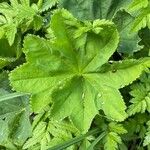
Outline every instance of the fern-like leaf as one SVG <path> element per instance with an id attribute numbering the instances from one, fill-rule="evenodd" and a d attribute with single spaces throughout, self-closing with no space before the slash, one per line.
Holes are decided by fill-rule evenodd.
<path id="1" fill-rule="evenodd" d="M 77 134 L 78 132 L 76 128 L 70 123 L 66 121 L 53 121 L 48 118 L 47 117 L 47 113 L 48 115 L 49 111 L 43 111 L 35 117 L 32 125 L 33 129 L 33 133 L 32 137 L 27 140 L 23 147 L 23 149 L 33 149 L 37 147 L 39 149 L 46 150 L 46 149 L 54 146 L 60 143 L 60 144 L 71 139 L 72 139 L 72 134 Z M 74 145 L 69 148 L 66 149 L 68 150 L 73 150 Z"/>
<path id="2" fill-rule="evenodd" d="M 3 22 L 1 27 L 3 30 L 3 36 L 0 36 L 2 39 L 2 37 L 6 37 L 7 38 L 10 45 L 11 46 L 14 42 L 17 33 L 17 29 L 20 28 L 21 28 L 22 32 L 25 32 L 32 25 L 35 30 L 39 30 L 42 24 L 42 17 L 38 15 L 38 9 L 36 5 L 30 6 L 30 1 L 28 0 L 20 0 L 22 1 L 14 0 L 10 0 L 11 4 L 5 3 L 7 2 L 0 3 L 0 9 L 1 7 L 0 13 L 6 18 L 5 22 L 3 18 Z"/>
<path id="3" fill-rule="evenodd" d="M 120 135 L 123 134 L 127 133 L 127 132 L 121 124 L 117 124 L 113 122 L 108 125 L 108 130 L 107 132 L 106 130 L 107 134 L 104 139 L 104 149 L 107 150 L 117 150 L 118 148 L 118 144 L 121 144 L 122 142 Z"/>
<path id="4" fill-rule="evenodd" d="M 139 112 L 143 113 L 147 110 L 149 113 L 150 111 L 150 76 L 149 74 L 145 74 L 145 76 L 144 74 L 142 78 L 141 76 L 141 82 L 139 83 L 137 83 L 131 86 L 132 90 L 130 93 L 133 98 L 132 98 L 130 102 L 133 103 L 129 106 L 128 113 L 130 115 L 134 115 L 135 113 L 139 113 Z"/>

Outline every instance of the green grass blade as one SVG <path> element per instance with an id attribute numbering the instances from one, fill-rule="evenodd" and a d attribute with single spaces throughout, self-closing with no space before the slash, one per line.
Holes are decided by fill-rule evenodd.
<path id="1" fill-rule="evenodd" d="M 0 97 L 0 101 L 5 101 L 6 100 L 15 98 L 20 97 L 27 95 L 27 93 L 20 93 L 16 92 L 14 93 L 9 93 L 5 95 L 1 96 Z"/>
<path id="2" fill-rule="evenodd" d="M 98 133 L 101 131 L 99 129 L 95 129 L 93 130 L 92 130 L 87 133 L 83 135 L 81 135 L 72 139 L 65 142 L 61 144 L 55 146 L 47 149 L 48 150 L 62 150 L 66 148 L 79 142 L 83 140 L 87 137 L 91 135 L 93 135 Z"/>
<path id="3" fill-rule="evenodd" d="M 106 135 L 104 131 L 103 133 L 100 134 L 93 143 L 89 146 L 87 150 L 94 150 L 94 146 Z"/>

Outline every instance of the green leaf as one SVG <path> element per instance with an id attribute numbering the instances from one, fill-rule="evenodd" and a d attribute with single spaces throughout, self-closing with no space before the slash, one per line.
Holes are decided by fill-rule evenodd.
<path id="1" fill-rule="evenodd" d="M 143 8 L 147 7 L 149 2 L 147 1 L 149 0 L 132 0 L 134 1 L 130 4 L 128 9 L 130 10 L 128 11 L 135 11 L 140 9 Z"/>
<path id="2" fill-rule="evenodd" d="M 12 63 L 20 56 L 21 52 L 20 44 L 19 46 L 18 43 L 20 42 L 20 38 L 18 38 L 20 37 L 16 38 L 15 42 L 11 47 L 9 44 L 7 40 L 2 38 L 1 40 L 0 38 L 0 50 L 1 48 L 0 55 L 0 69 L 10 64 L 11 63 Z"/>
<path id="3" fill-rule="evenodd" d="M 120 62 L 115 62 L 107 68 L 105 65 L 108 61 L 108 60 L 115 51 L 118 45 L 118 33 L 115 26 L 112 22 L 104 20 L 97 20 L 93 22 L 81 22 L 74 18 L 70 13 L 63 9 L 64 10 L 57 10 L 51 20 L 51 27 L 56 38 L 50 41 L 34 36 L 28 35 L 24 41 L 24 52 L 26 56 L 27 62 L 11 72 L 10 77 L 11 84 L 16 91 L 31 93 L 32 94 L 31 101 L 32 108 L 34 112 L 39 112 L 47 106 L 47 105 L 52 104 L 51 117 L 55 120 L 61 120 L 67 117 L 71 119 L 74 124 L 80 131 L 85 132 L 89 129 L 93 119 L 99 110 L 103 110 L 106 116 L 110 119 L 117 121 L 123 121 L 127 116 L 125 111 L 126 107 L 121 95 L 119 89 L 133 82 L 137 78 L 139 77 L 143 70 L 150 65 L 150 61 L 148 58 L 137 60 L 131 60 Z"/>
<path id="4" fill-rule="evenodd" d="M 115 123 L 116 122 L 112 122 L 108 125 L 108 129 L 106 130 L 109 130 L 105 133 L 107 133 L 105 137 L 104 138 L 104 149 L 109 150 L 114 150 L 118 149 L 118 144 L 122 144 L 122 140 L 121 139 L 120 134 L 124 134 L 128 132 L 124 129 L 123 125 Z"/>
<path id="5" fill-rule="evenodd" d="M 146 135 L 144 141 L 143 145 L 145 146 L 150 144 L 150 121 L 148 121 L 147 124 L 148 127 Z"/>
<path id="6" fill-rule="evenodd" d="M 21 4 L 25 6 L 30 6 L 30 0 L 20 0 Z"/>
<path id="7" fill-rule="evenodd" d="M 27 95 L 23 93 L 19 93 L 15 92 L 17 93 L 12 93 L 5 95 L 4 95 L 0 97 L 0 101 L 3 101 L 8 100 L 14 98 L 20 97 L 23 96 Z"/>
<path id="8" fill-rule="evenodd" d="M 34 119 L 33 125 L 34 124 L 36 123 L 40 116 L 40 121 L 35 125 L 37 126 L 33 126 L 33 133 L 32 137 L 27 140 L 23 147 L 23 149 L 31 149 L 37 146 L 40 149 L 47 149 L 49 148 L 57 145 L 72 139 L 72 134 L 76 134 L 76 130 L 72 124 L 66 121 L 56 121 L 58 122 L 54 121 L 48 119 L 50 118 L 44 117 L 43 118 L 43 113 L 41 117 L 41 115 L 37 115 Z M 74 148 L 69 148 L 71 149 L 67 149 L 67 150 L 71 150 Z M 39 145 L 40 144 L 42 145 Z"/>
<path id="9" fill-rule="evenodd" d="M 40 15 L 36 15 L 35 17 L 34 15 L 33 26 L 36 31 L 37 31 L 41 29 L 43 23 L 43 19 Z"/>
<path id="10" fill-rule="evenodd" d="M 123 126 L 122 124 L 118 124 L 115 122 L 111 122 L 109 125 L 109 129 L 113 132 L 117 133 L 118 134 L 123 134 L 127 133 L 127 131 Z"/>
<path id="11" fill-rule="evenodd" d="M 15 145 L 22 146 L 24 143 L 32 134 L 31 126 L 29 118 L 29 111 L 27 110 L 22 111 L 19 115 L 18 113 L 13 119 L 13 121 L 11 121 L 11 126 L 8 128 L 13 127 L 10 129 L 12 129 L 9 136 L 13 141 Z"/>
<path id="12" fill-rule="evenodd" d="M 26 141 L 29 136 L 31 136 L 31 125 L 29 119 L 29 110 L 28 97 L 25 96 L 25 94 L 17 93 L 10 93 L 11 91 L 9 85 L 7 72 L 6 74 L 5 72 L 0 74 L 0 84 L 1 82 L 0 91 L 0 123 L 1 127 L 0 132 L 1 133 L 0 140 L 0 145 L 4 146 L 9 149 L 16 149 L 16 146 L 22 146 L 22 144 Z"/>
<path id="13" fill-rule="evenodd" d="M 63 149 L 68 147 L 72 145 L 82 141 L 83 140 L 87 137 L 91 135 L 93 135 L 99 132 L 99 129 L 95 129 L 95 130 L 90 131 L 87 133 L 83 135 L 81 135 L 71 139 L 72 140 L 69 140 L 61 144 L 60 144 L 48 149 L 49 150 L 57 150 L 55 149 L 63 150 Z"/>
<path id="14" fill-rule="evenodd" d="M 140 40 L 140 39 L 137 33 L 133 32 L 131 32 L 132 25 L 134 20 L 136 19 L 124 10 L 120 10 L 122 11 L 118 11 L 113 19 L 113 21 L 117 26 L 118 32 L 119 30 L 120 37 L 120 41 L 118 49 L 118 51 L 123 53 L 132 54 L 137 51 L 140 50 L 141 47 L 138 44 Z"/>
<path id="15" fill-rule="evenodd" d="M 14 59 L 8 58 L 0 58 L 0 69 L 1 69 L 5 66 L 14 61 Z"/>
<path id="16" fill-rule="evenodd" d="M 44 0 L 42 6 L 41 11 L 48 11 L 46 10 L 50 9 L 57 4 L 59 0 Z"/>
<path id="17" fill-rule="evenodd" d="M 136 19 L 128 13 L 126 12 L 129 4 L 130 4 L 131 1 L 129 0 L 125 1 L 117 0 L 108 0 L 104 1 L 100 0 L 87 0 L 81 1 L 83 0 L 76 1 L 70 0 L 69 2 L 66 0 L 61 0 L 59 3 L 60 7 L 62 7 L 67 9 L 73 13 L 73 15 L 82 20 L 87 20 L 102 19 L 106 19 L 113 20 L 117 26 L 117 28 L 120 34 L 120 41 L 118 49 L 118 51 L 124 53 L 132 55 L 134 51 L 136 51 L 140 50 L 141 47 L 137 44 L 140 40 L 139 36 L 138 38 L 138 33 L 135 33 L 130 31 L 133 25 L 133 21 Z"/>
<path id="18" fill-rule="evenodd" d="M 14 24 L 8 24 L 6 28 L 6 34 L 5 32 L 6 35 L 6 39 L 7 37 L 10 47 L 14 42 L 17 31 L 16 25 Z"/>
<path id="19" fill-rule="evenodd" d="M 29 136 L 31 136 L 31 127 L 28 114 L 25 110 L 23 111 L 15 114 L 7 115 L 7 117 L 0 119 L 0 124 L 1 128 L 0 130 L 1 134 L 0 139 L 0 145 L 4 146 L 9 149 L 12 149 L 16 150 L 17 148 L 17 146 L 19 146 L 21 147 L 25 141 L 26 141 Z"/>
<path id="20" fill-rule="evenodd" d="M 28 0 L 20 0 L 22 1 L 15 0 L 11 0 L 10 4 L 6 3 L 7 2 L 0 3 L 0 8 L 1 8 L 0 12 L 5 18 L 5 23 L 3 18 L 3 22 L 1 27 L 1 31 L 3 28 L 3 34 L 1 33 L 0 37 L 4 37 L 4 38 L 8 39 L 9 45 L 12 46 L 15 41 L 17 31 L 19 30 L 20 31 L 21 29 L 22 33 L 23 33 L 29 29 L 32 28 L 35 30 L 39 30 L 41 28 L 42 24 L 42 17 L 37 14 L 38 13 L 38 9 L 36 4 L 31 6 L 30 5 L 30 1 Z"/>
<path id="21" fill-rule="evenodd" d="M 149 114 L 143 113 L 140 113 L 136 114 L 136 115 L 129 118 L 124 123 L 124 125 L 128 132 L 127 134 L 123 135 L 123 139 L 128 141 L 136 139 L 137 137 L 141 138 L 142 139 L 145 137 L 146 129 L 145 125 L 146 123 L 149 119 Z M 137 135 L 138 133 L 138 136 Z"/>
<path id="22" fill-rule="evenodd" d="M 95 146 L 105 135 L 104 131 L 103 133 L 100 134 L 94 141 L 88 148 L 87 150 L 93 150 Z"/>
<path id="23" fill-rule="evenodd" d="M 91 142 L 87 139 L 89 138 L 85 138 L 81 143 L 79 147 L 79 150 L 86 149 L 91 145 Z"/>
<path id="24" fill-rule="evenodd" d="M 139 35 L 141 39 L 140 44 L 141 45 L 144 47 L 140 50 L 142 51 L 139 51 L 133 55 L 135 56 L 133 57 L 138 58 L 148 56 L 150 56 L 150 40 L 149 42 L 150 34 L 150 29 L 146 28 L 145 28 L 141 30 L 140 29 Z"/>
<path id="25" fill-rule="evenodd" d="M 124 7 L 125 8 L 128 3 L 131 1 L 129 0 L 124 1 L 120 0 L 104 0 L 106 1 L 100 0 L 80 0 L 76 1 L 72 0 L 68 1 L 66 0 L 62 0 L 59 2 L 59 6 L 64 8 L 70 11 L 73 15 L 79 19 L 84 20 L 104 19 L 112 19 L 116 12 L 122 7 Z"/>
<path id="26" fill-rule="evenodd" d="M 70 84 L 69 82 L 69 87 L 67 84 L 66 87 L 62 89 L 64 90 L 57 90 L 57 92 L 53 94 L 54 103 L 52 112 L 52 116 L 56 119 L 65 118 L 65 117 L 70 115 L 71 113 L 71 116 L 70 116 L 72 120 L 78 129 L 82 130 L 84 129 L 88 129 L 90 126 L 91 122 L 93 119 L 93 118 L 98 112 L 96 107 L 94 101 L 92 101 L 92 98 L 95 97 L 96 94 L 94 90 L 92 90 L 93 87 L 87 82 L 82 82 L 82 78 L 73 78 L 71 82 Z M 82 120 L 83 125 L 81 127 L 80 123 Z M 59 114 L 59 112 L 64 112 L 61 114 Z M 83 99 L 84 103 L 83 105 L 82 101 Z M 89 109 L 91 110 L 89 113 Z M 80 101 L 77 100 L 79 99 Z M 76 107 L 71 107 L 74 106 Z M 77 115 L 78 117 L 75 116 Z M 91 92 L 92 91 L 94 92 Z"/>
<path id="27" fill-rule="evenodd" d="M 113 132 L 109 132 L 109 134 L 107 134 L 106 138 L 105 136 L 105 140 L 104 149 L 107 150 L 114 150 L 118 149 L 118 144 L 121 144 L 122 142 L 120 137 L 117 133 Z"/>
<path id="28" fill-rule="evenodd" d="M 133 98 L 129 101 L 132 103 L 129 107 L 128 110 L 128 114 L 130 115 L 134 115 L 135 113 L 139 113 L 139 112 L 143 113 L 147 110 L 149 113 L 150 111 L 150 92 L 149 94 L 150 88 L 150 81 L 149 83 L 150 79 L 150 75 L 148 74 L 143 77 L 145 77 L 144 79 L 144 83 L 142 80 L 141 83 L 137 83 L 131 86 L 132 92 L 131 90 L 130 94 Z"/>
<path id="29" fill-rule="evenodd" d="M 0 90 L 0 117 L 6 116 L 7 114 L 16 113 L 18 112 L 19 113 L 25 109 L 28 105 L 27 100 L 25 96 L 27 96 L 26 94 L 22 93 L 12 93 L 10 90 L 8 79 L 8 77 L 7 72 L 6 74 L 5 72 L 0 74 L 0 81 L 1 85 Z"/>
<path id="30" fill-rule="evenodd" d="M 0 142 L 1 146 L 5 146 L 6 148 L 11 149 L 17 150 L 16 146 L 12 143 L 10 143 L 12 142 L 8 140 L 9 134 L 9 130 L 8 123 L 5 123 L 7 122 L 1 119 L 0 120 L 0 126 L 1 128 L 0 133 L 1 131 Z"/>
<path id="31" fill-rule="evenodd" d="M 34 131 L 32 131 L 32 135 L 33 134 L 31 138 L 27 140 L 23 147 L 23 149 L 26 149 L 34 145 L 40 141 L 42 140 L 40 139 L 42 139 L 45 134 L 46 136 L 46 130 L 45 132 L 46 128 L 46 123 L 45 123 L 41 121 L 37 127 L 36 127 Z"/>
<path id="32" fill-rule="evenodd" d="M 133 21 L 132 31 L 136 32 L 143 28 L 148 27 L 150 30 L 150 20 L 149 22 L 150 18 L 150 3 L 147 7 L 141 10 L 140 11 L 139 15 L 137 16 L 136 17 L 134 23 Z"/>

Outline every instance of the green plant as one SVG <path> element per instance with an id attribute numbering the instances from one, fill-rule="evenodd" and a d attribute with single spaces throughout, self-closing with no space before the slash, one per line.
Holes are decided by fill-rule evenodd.
<path id="1" fill-rule="evenodd" d="M 131 1 L 113 0 L 100 1 L 96 0 L 81 0 L 77 1 L 55 0 L 10 0 L 10 1 L 0 3 L 0 70 L 1 68 L 0 78 L 0 149 L 17 150 L 23 149 L 32 150 L 59 150 L 63 149 L 70 150 L 114 150 L 118 149 L 122 150 L 131 149 L 150 149 L 150 119 L 149 115 L 150 111 L 150 43 L 149 39 L 150 33 L 149 0 L 140 1 L 138 0 Z"/>

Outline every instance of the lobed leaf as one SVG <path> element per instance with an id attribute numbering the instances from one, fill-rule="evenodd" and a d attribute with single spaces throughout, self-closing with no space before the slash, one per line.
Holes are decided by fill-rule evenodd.
<path id="1" fill-rule="evenodd" d="M 92 22 L 80 22 L 64 9 L 55 11 L 51 21 L 51 27 L 56 37 L 49 41 L 36 36 L 28 35 L 24 41 L 24 52 L 26 56 L 27 62 L 11 72 L 10 77 L 11 84 L 16 91 L 24 92 L 28 92 L 32 94 L 31 101 L 32 108 L 34 112 L 39 112 L 44 109 L 48 105 L 52 105 L 51 116 L 54 120 L 61 120 L 67 117 L 69 117 L 76 127 L 82 132 L 87 132 L 94 118 L 99 112 L 99 110 L 103 110 L 106 116 L 110 119 L 117 121 L 122 121 L 127 117 L 125 104 L 121 95 L 119 89 L 133 82 L 137 78 L 139 77 L 143 70 L 150 66 L 150 62 L 148 58 L 138 60 L 131 60 L 120 62 L 115 62 L 104 69 L 102 69 L 108 61 L 108 60 L 115 51 L 118 45 L 119 39 L 118 33 L 116 27 L 112 22 L 105 20 L 96 20 Z"/>

